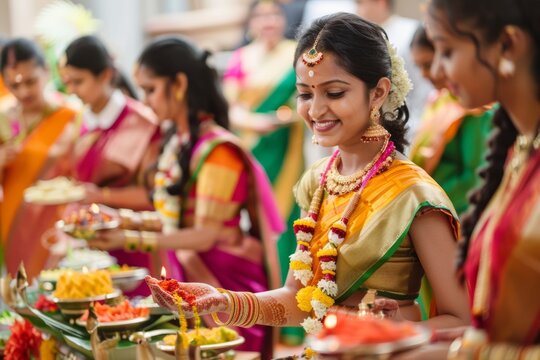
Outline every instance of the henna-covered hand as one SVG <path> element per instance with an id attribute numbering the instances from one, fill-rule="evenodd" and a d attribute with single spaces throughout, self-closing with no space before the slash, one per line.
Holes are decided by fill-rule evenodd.
<path id="1" fill-rule="evenodd" d="M 218 312 L 226 312 L 229 306 L 227 297 L 215 288 L 209 285 L 201 283 L 185 283 L 179 282 L 179 289 L 193 295 L 195 299 L 194 303 L 200 316 L 201 315 Z M 153 297 L 157 304 L 173 311 L 178 311 L 178 307 L 173 296 L 159 286 L 159 280 L 148 275 L 145 280 L 151 291 Z M 181 305 L 184 313 L 187 318 L 193 317 L 193 313 L 191 305 L 184 300 Z"/>

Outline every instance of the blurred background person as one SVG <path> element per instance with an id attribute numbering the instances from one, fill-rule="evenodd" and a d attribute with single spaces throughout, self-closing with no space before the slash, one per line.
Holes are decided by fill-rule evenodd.
<path id="1" fill-rule="evenodd" d="M 159 147 L 159 128 L 157 120 L 149 108 L 127 96 L 120 90 L 114 87 L 117 71 L 109 54 L 101 40 L 93 36 L 85 36 L 75 40 L 66 48 L 61 71 L 69 93 L 76 94 L 86 106 L 82 116 L 81 135 L 74 152 L 73 176 L 79 181 L 97 185 L 87 187 L 88 196 L 85 202 L 97 202 L 117 208 L 123 207 L 137 210 L 150 209 L 151 204 L 144 187 L 144 170 L 155 161 Z"/>
<path id="2" fill-rule="evenodd" d="M 395 4 L 396 0 L 356 0 L 357 6 L 357 14 L 365 19 L 380 25 L 387 33 L 389 40 L 397 49 L 398 54 L 405 60 L 405 67 L 413 84 L 413 88 L 407 98 L 407 103 L 410 114 L 408 125 L 409 129 L 408 139 L 409 143 L 414 138 L 419 126 L 421 115 L 427 99 L 428 95 L 432 89 L 431 84 L 421 76 L 419 70 L 414 66 L 409 49 L 412 38 L 419 24 L 417 20 L 404 17 L 395 14 Z"/>
<path id="3" fill-rule="evenodd" d="M 141 103 L 127 96 L 113 85 L 117 74 L 112 59 L 103 43 L 96 36 L 84 36 L 75 40 L 66 48 L 64 57 L 61 61 L 61 74 L 69 92 L 78 96 L 86 106 L 83 113 L 79 139 L 74 149 L 71 169 L 74 179 L 87 185 L 85 203 L 99 203 L 115 208 L 126 208 L 136 210 L 152 210 L 153 206 L 147 193 L 146 186 L 149 180 L 147 171 L 156 160 L 159 151 L 161 134 L 157 119 L 152 111 Z M 144 253 L 129 254 L 122 250 L 111 251 L 119 264 L 146 267 L 152 273 L 159 273 L 161 262 Z M 138 294 L 148 294 L 147 288 L 143 284 L 134 292 Z M 66 212 L 73 211 L 68 208 Z"/>
<path id="4" fill-rule="evenodd" d="M 144 91 L 146 101 L 161 120 L 172 119 L 175 123 L 168 133 L 158 161 L 152 188 L 154 204 L 163 226 L 163 232 L 148 234 L 136 232 L 132 237 L 121 231 L 104 232 L 89 244 L 107 250 L 122 248 L 129 244 L 143 244 L 135 248 L 141 250 L 167 249 L 171 266 L 168 276 L 188 281 L 209 283 L 219 287 L 235 289 L 239 291 L 261 291 L 280 286 L 275 251 L 275 238 L 284 228 L 273 200 L 270 185 L 264 171 L 242 147 L 238 138 L 228 131 L 228 105 L 219 87 L 215 70 L 207 64 L 208 52 L 203 52 L 186 40 L 168 37 L 153 41 L 141 53 L 135 76 L 139 85 Z M 272 328 L 257 326 L 249 329 L 238 329 L 247 340 L 239 349 L 262 352 L 262 358 L 270 358 L 272 351 Z M 240 223 L 242 213 L 250 220 L 246 224 Z"/>
<path id="5" fill-rule="evenodd" d="M 24 190 L 32 185 L 39 179 L 46 179 L 61 175 L 56 165 L 70 148 L 74 137 L 74 121 L 76 112 L 62 104 L 61 97 L 52 94 L 46 89 L 49 78 L 49 74 L 42 52 L 34 42 L 23 38 L 16 38 L 6 43 L 1 51 L 0 64 L 1 75 L 7 88 L 16 100 L 13 106 L 0 115 L 0 121 L 8 126 L 0 141 L 0 175 L 3 191 L 3 196 L 0 206 L 0 215 L 3 256 L 8 272 L 15 274 L 20 263 L 24 261 L 29 277 L 36 276 L 43 267 L 49 254 L 40 242 L 41 236 L 57 218 L 58 214 L 46 206 L 23 203 Z"/>
<path id="6" fill-rule="evenodd" d="M 281 272 L 281 278 L 283 283 L 288 272 L 289 257 L 295 250 L 296 242 L 292 226 L 293 221 L 299 216 L 300 210 L 296 204 L 291 190 L 302 174 L 304 167 L 303 147 L 304 137 L 304 126 L 295 113 L 295 86 L 296 78 L 292 64 L 296 43 L 283 37 L 286 23 L 282 5 L 277 1 L 260 0 L 252 2 L 248 17 L 248 28 L 252 39 L 251 43 L 235 51 L 223 78 L 225 95 L 231 104 L 231 123 L 239 132 L 241 138 L 265 170 L 271 182 L 282 218 L 287 219 L 287 231 L 281 235 L 277 243 Z M 300 343 L 303 338 L 302 331 L 284 330 L 293 332 L 285 335 L 288 343 Z"/>
<path id="7" fill-rule="evenodd" d="M 432 83 L 435 89 L 432 93 L 426 105 L 420 126 L 410 149 L 410 159 L 429 173 L 441 186 L 449 196 L 458 214 L 463 214 L 467 209 L 469 204 L 468 197 L 469 192 L 479 185 L 480 179 L 478 173 L 480 167 L 485 164 L 488 136 L 491 129 L 491 120 L 493 113 L 488 106 L 472 110 L 465 109 L 458 101 L 455 95 L 449 90 L 444 73 L 440 71 L 434 72 L 430 71 L 435 54 L 433 45 L 427 37 L 424 27 L 420 26 L 413 37 L 410 48 L 413 61 L 420 70 L 423 77 Z"/>

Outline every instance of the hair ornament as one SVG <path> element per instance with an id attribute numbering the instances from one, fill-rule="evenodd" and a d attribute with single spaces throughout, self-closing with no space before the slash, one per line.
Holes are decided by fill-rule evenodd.
<path id="1" fill-rule="evenodd" d="M 397 115 L 396 112 L 400 107 L 404 105 L 407 94 L 413 89 L 413 85 L 405 68 L 405 64 L 403 58 L 397 54 L 396 48 L 387 40 L 386 41 L 388 52 L 390 57 L 392 70 L 391 77 L 391 88 L 387 98 L 383 105 L 383 114 L 388 112 Z"/>
<path id="2" fill-rule="evenodd" d="M 322 33 L 323 28 L 321 30 L 317 36 L 312 47 L 308 50 L 302 54 L 302 60 L 305 65 L 309 67 L 312 67 L 320 63 L 323 59 L 323 53 L 318 51 L 317 48 L 318 43 Z"/>

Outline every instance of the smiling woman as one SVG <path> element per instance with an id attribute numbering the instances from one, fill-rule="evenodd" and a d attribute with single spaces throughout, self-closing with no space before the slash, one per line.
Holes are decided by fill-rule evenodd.
<path id="1" fill-rule="evenodd" d="M 436 328 L 467 324 L 467 306 L 465 293 L 453 279 L 453 261 L 447 254 L 455 251 L 458 225 L 452 205 L 440 187 L 422 170 L 404 158 L 399 151 L 403 149 L 407 109 L 403 101 L 409 86 L 401 61 L 391 49 L 381 28 L 354 15 L 339 13 L 318 20 L 301 35 L 295 58 L 299 112 L 322 145 L 339 147 L 332 157 L 321 160 L 305 173 L 296 187 L 297 202 L 307 215 L 294 223 L 297 242 L 296 253 L 291 257 L 290 270 L 285 286 L 280 289 L 253 294 L 218 290 L 209 285 L 180 282 L 180 288 L 196 295 L 196 304 L 200 314 L 216 312 L 228 313 L 228 325 L 248 326 L 255 323 L 276 326 L 302 325 L 309 334 L 320 330 L 328 308 L 334 305 L 356 307 L 368 290 L 375 290 L 379 296 L 374 307 L 397 320 L 421 321 L 420 312 L 415 302 L 424 272 L 431 283 L 435 298 L 429 325 Z M 164 306 L 175 308 L 171 296 L 161 291 L 155 279 L 147 279 L 156 299 Z"/>

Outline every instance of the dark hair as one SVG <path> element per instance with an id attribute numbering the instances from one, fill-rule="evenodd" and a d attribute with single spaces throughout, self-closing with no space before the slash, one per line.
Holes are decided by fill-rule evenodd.
<path id="1" fill-rule="evenodd" d="M 540 7 L 537 0 L 432 0 L 429 10 L 429 15 L 446 26 L 449 30 L 459 36 L 469 38 L 476 48 L 477 59 L 496 76 L 496 71 L 479 55 L 483 43 L 491 44 L 497 40 L 506 25 L 514 25 L 519 27 L 530 34 L 535 45 L 533 59 L 532 72 L 537 83 L 540 84 L 540 21 Z M 515 141 L 518 133 L 507 112 L 502 106 L 495 115 L 493 120 L 494 128 L 489 144 L 489 151 L 487 156 L 488 166 L 479 173 L 483 179 L 483 185 L 470 196 L 471 207 L 462 222 L 462 238 L 458 267 L 462 269 L 466 259 L 472 233 L 479 219 L 496 190 L 500 185 L 509 148 Z M 540 99 L 540 86 L 537 95 Z M 443 13 L 445 18 L 440 18 Z"/>
<path id="2" fill-rule="evenodd" d="M 14 66 L 18 63 L 33 60 L 37 66 L 44 67 L 46 66 L 45 59 L 42 50 L 37 45 L 37 44 L 30 40 L 25 38 L 16 38 L 6 42 L 3 46 L 0 57 L 0 71 L 3 73 L 6 67 L 10 66 Z"/>
<path id="3" fill-rule="evenodd" d="M 109 68 L 114 69 L 113 59 L 108 52 L 104 44 L 95 36 L 84 36 L 75 40 L 69 44 L 65 51 L 66 60 L 65 64 L 76 68 L 88 70 L 95 76 L 100 75 L 105 70 Z"/>
<path id="4" fill-rule="evenodd" d="M 346 13 L 336 13 L 318 19 L 306 30 L 300 36 L 294 59 L 294 66 L 302 54 L 313 46 L 316 38 L 320 34 L 317 50 L 326 53 L 334 54 L 339 65 L 351 74 L 364 82 L 368 89 L 373 89 L 382 77 L 392 78 L 392 65 L 386 42 L 387 36 L 383 29 L 379 26 L 361 18 L 357 15 Z M 391 139 L 395 144 L 397 150 L 403 152 L 405 147 L 408 143 L 405 137 L 407 129 L 406 124 L 409 117 L 409 112 L 406 104 L 397 109 L 397 116 L 389 112 L 381 114 L 381 124 L 391 133 Z"/>
<path id="5" fill-rule="evenodd" d="M 417 28 L 414 34 L 410 44 L 410 49 L 417 48 L 417 47 L 424 48 L 433 52 L 435 51 L 434 45 L 428 37 L 424 25 L 420 24 Z"/>
<path id="6" fill-rule="evenodd" d="M 167 189 L 171 195 L 179 195 L 183 199 L 187 193 L 186 185 L 190 177 L 190 162 L 193 148 L 197 141 L 199 136 L 201 114 L 211 114 L 217 124 L 225 128 L 229 126 L 228 111 L 228 105 L 221 91 L 217 73 L 214 69 L 207 64 L 207 58 L 211 54 L 207 51 L 203 51 L 183 38 L 168 37 L 155 40 L 146 47 L 138 59 L 138 63 L 148 69 L 156 75 L 174 81 L 178 73 L 184 73 L 188 81 L 187 100 L 189 112 L 188 116 L 190 131 L 190 139 L 187 144 L 183 144 L 179 152 L 179 161 L 182 173 L 179 183 L 172 186 Z"/>

